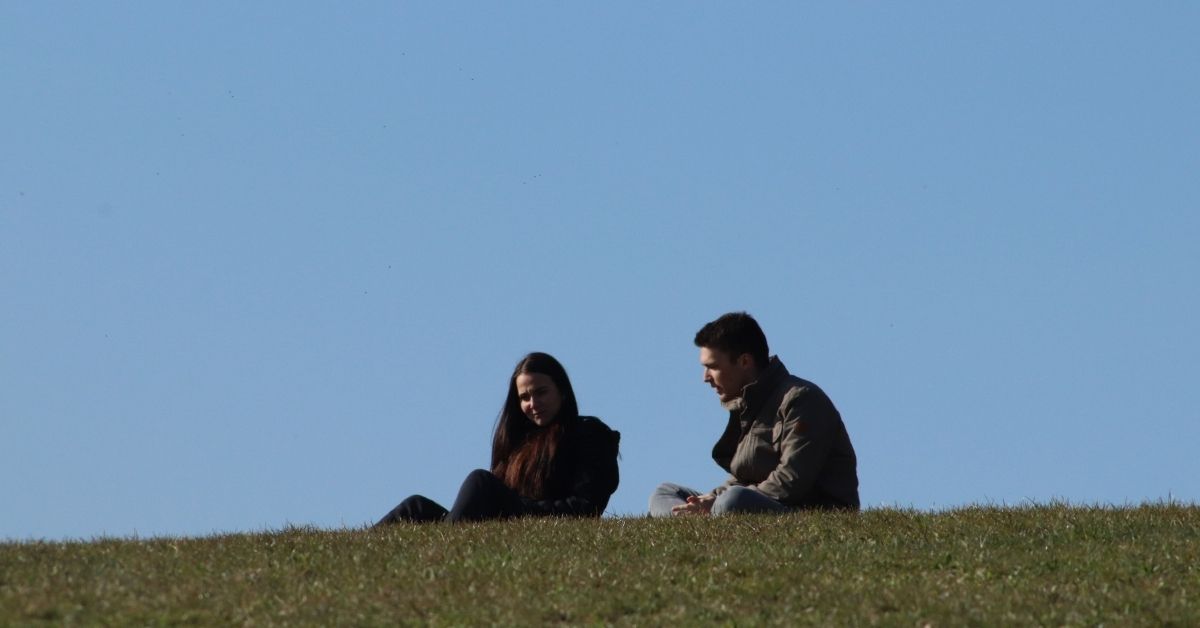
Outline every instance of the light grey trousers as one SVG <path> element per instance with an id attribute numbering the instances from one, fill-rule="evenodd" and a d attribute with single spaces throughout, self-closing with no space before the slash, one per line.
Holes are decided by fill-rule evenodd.
<path id="1" fill-rule="evenodd" d="M 734 486 L 722 492 L 713 503 L 711 514 L 715 516 L 734 513 L 764 513 L 787 512 L 790 508 L 750 487 Z M 672 517 L 672 508 L 677 505 L 684 504 L 689 496 L 698 496 L 702 494 L 693 489 L 672 483 L 662 483 L 651 495 L 649 501 L 649 512 L 652 517 Z"/>

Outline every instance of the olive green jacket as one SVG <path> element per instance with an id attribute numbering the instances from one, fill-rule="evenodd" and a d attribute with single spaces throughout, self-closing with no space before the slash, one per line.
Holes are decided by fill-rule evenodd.
<path id="1" fill-rule="evenodd" d="M 757 381 L 744 388 L 740 408 L 731 411 L 726 429 L 712 450 L 713 459 L 732 476 L 712 493 L 717 494 L 734 485 L 748 486 L 786 505 L 799 508 L 860 508 L 855 453 L 840 415 L 827 395 L 813 383 L 791 375 L 777 357 L 773 357 Z"/>

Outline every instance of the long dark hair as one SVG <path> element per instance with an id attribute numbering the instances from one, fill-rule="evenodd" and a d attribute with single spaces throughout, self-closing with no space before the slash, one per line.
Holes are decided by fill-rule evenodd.
<path id="1" fill-rule="evenodd" d="M 493 439 L 491 469 L 504 483 L 522 496 L 537 499 L 545 498 L 546 485 L 563 432 L 564 423 L 575 419 L 580 415 L 574 392 L 564 367 L 553 357 L 545 353 L 535 352 L 527 355 L 518 362 L 510 378 L 506 401 L 499 415 Z M 536 374 L 547 375 L 554 383 L 562 397 L 558 413 L 550 424 L 540 427 L 528 419 L 522 411 L 515 381 L 520 374 Z"/>

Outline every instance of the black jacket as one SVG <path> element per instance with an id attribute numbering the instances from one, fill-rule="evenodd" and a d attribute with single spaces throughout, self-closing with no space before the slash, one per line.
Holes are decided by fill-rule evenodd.
<path id="1" fill-rule="evenodd" d="M 522 497 L 521 501 L 528 514 L 537 515 L 581 516 L 599 517 L 604 511 L 610 498 L 619 485 L 618 455 L 620 434 L 595 417 L 583 416 L 566 420 L 563 426 L 564 432 L 546 483 L 546 499 L 537 500 Z"/>

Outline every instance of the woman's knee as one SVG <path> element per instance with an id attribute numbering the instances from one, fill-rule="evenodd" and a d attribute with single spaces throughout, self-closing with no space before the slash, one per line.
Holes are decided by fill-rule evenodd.
<path id="1" fill-rule="evenodd" d="M 489 471 L 484 469 L 476 469 L 468 474 L 461 485 L 459 492 L 460 499 L 464 498 L 472 500 L 485 496 L 491 495 L 497 492 L 499 486 L 503 486 L 503 482 L 496 475 Z"/>
<path id="2" fill-rule="evenodd" d="M 429 499 L 421 495 L 415 494 L 404 499 L 398 506 L 399 509 L 410 510 L 418 508 L 424 504 Z"/>
<path id="3" fill-rule="evenodd" d="M 468 474 L 464 480 L 463 484 L 464 488 L 468 486 L 479 487 L 490 485 L 500 482 L 499 478 L 490 471 L 483 469 L 475 469 Z"/>
<path id="4" fill-rule="evenodd" d="M 411 495 L 403 500 L 374 525 L 375 527 L 407 521 L 422 521 L 429 518 L 430 504 L 436 505 L 432 500 L 420 495 Z"/>
<path id="5" fill-rule="evenodd" d="M 468 474 L 464 481 L 447 520 L 452 521 L 478 520 L 510 516 L 518 513 L 519 496 L 496 475 L 484 469 L 478 469 Z"/>

